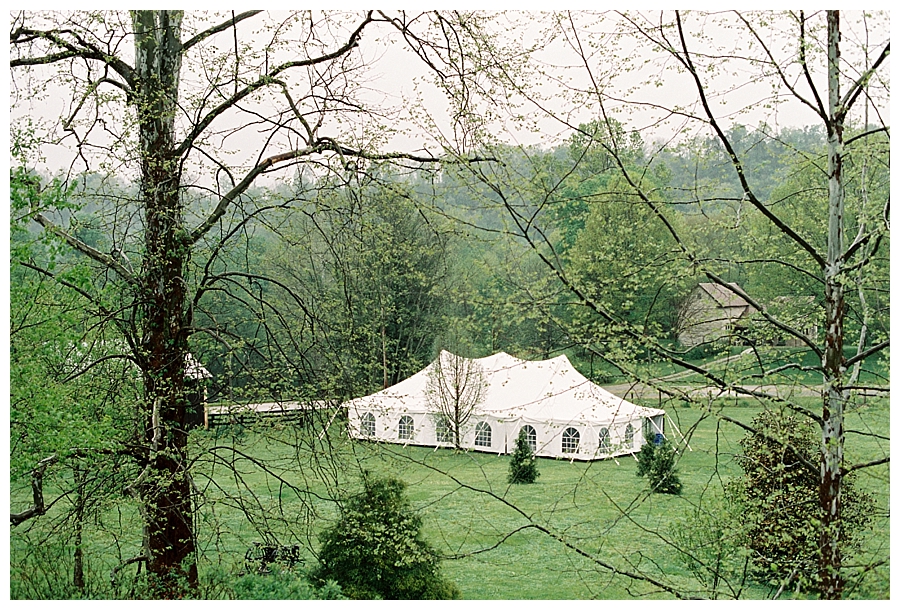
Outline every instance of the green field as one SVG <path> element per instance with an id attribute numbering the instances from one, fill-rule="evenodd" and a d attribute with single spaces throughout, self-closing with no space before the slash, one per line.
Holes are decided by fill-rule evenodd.
<path id="1" fill-rule="evenodd" d="M 336 426 L 325 439 L 293 426 L 267 425 L 261 429 L 197 431 L 198 449 L 214 450 L 218 461 L 200 460 L 194 479 L 206 498 L 200 512 L 200 539 L 204 552 L 201 573 L 232 577 L 241 571 L 245 549 L 265 531 L 281 543 L 302 544 L 309 566 L 318 535 L 338 514 L 330 498 L 336 489 L 356 489 L 361 469 L 397 476 L 407 483 L 409 499 L 424 517 L 426 538 L 445 556 L 443 571 L 458 584 L 465 599 L 576 599 L 669 598 L 673 595 L 651 584 L 613 573 L 607 566 L 649 576 L 668 587 L 697 595 L 707 595 L 685 566 L 670 543 L 672 528 L 691 514 L 697 505 L 709 505 L 724 482 L 738 473 L 733 457 L 744 433 L 709 412 L 670 406 L 667 410 L 689 443 L 678 463 L 684 490 L 680 497 L 646 493 L 646 481 L 635 476 L 636 460 L 630 457 L 587 463 L 539 459 L 540 477 L 535 485 L 509 486 L 506 482 L 508 456 L 349 441 Z M 876 496 L 876 522 L 866 538 L 865 551 L 854 563 L 887 560 L 852 588 L 852 597 L 889 598 L 888 467 L 884 465 L 862 471 L 858 483 Z M 847 463 L 867 461 L 889 454 L 889 425 L 888 400 L 877 400 L 848 414 Z M 108 574 L 111 550 L 137 544 L 137 539 L 113 541 L 99 535 L 85 552 L 92 557 L 96 575 Z M 731 589 L 720 587 L 720 594 L 754 598 L 771 597 L 773 588 L 736 582 Z M 113 530 L 112 522 L 136 525 L 136 516 L 126 505 L 104 516 L 105 530 Z M 748 423 L 758 409 L 734 404 L 715 408 L 718 413 Z M 328 443 L 337 459 L 317 461 L 305 446 L 309 442 Z M 11 558 L 14 573 L 25 539 L 13 535 Z M 28 493 L 21 485 L 15 493 Z"/>
<path id="2" fill-rule="evenodd" d="M 795 364 L 803 369 L 789 368 L 778 374 L 768 374 L 765 383 L 820 387 L 822 379 L 821 373 L 813 369 L 821 365 L 821 361 L 809 349 L 778 346 L 759 346 L 752 349 L 745 345 L 722 346 L 710 354 L 687 354 L 685 360 L 733 382 L 751 384 L 760 382 L 759 375 L 764 371 Z M 573 349 L 566 354 L 579 371 L 601 385 L 628 383 L 635 379 L 660 379 L 670 375 L 678 375 L 678 385 L 706 384 L 706 380 L 701 375 L 688 371 L 668 360 L 649 359 L 636 361 L 632 366 L 632 375 L 624 375 L 621 371 L 597 358 L 593 363 L 583 354 Z M 860 372 L 859 384 L 886 387 L 889 382 L 889 364 L 886 358 L 869 358 Z M 846 348 L 845 357 L 849 358 L 855 355 L 854 348 Z M 721 360 L 729 355 L 735 359 L 725 362 Z M 673 350 L 678 346 L 672 345 Z"/>

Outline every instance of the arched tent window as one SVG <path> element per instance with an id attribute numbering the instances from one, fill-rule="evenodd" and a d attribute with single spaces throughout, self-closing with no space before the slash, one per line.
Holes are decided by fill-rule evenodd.
<path id="1" fill-rule="evenodd" d="M 364 413 L 361 418 L 361 432 L 363 436 L 370 437 L 375 436 L 376 430 L 376 421 L 373 413 Z"/>
<path id="2" fill-rule="evenodd" d="M 525 432 L 525 438 L 532 452 L 536 452 L 537 448 L 537 436 L 535 428 L 529 425 L 524 425 L 521 430 Z"/>
<path id="3" fill-rule="evenodd" d="M 580 432 L 576 429 L 571 427 L 564 430 L 562 436 L 562 453 L 574 453 L 578 451 L 578 449 L 580 438 Z"/>
<path id="4" fill-rule="evenodd" d="M 437 442 L 451 442 L 451 437 L 449 425 L 446 417 L 440 414 L 435 421 L 435 434 Z"/>
<path id="5" fill-rule="evenodd" d="M 598 448 L 599 452 L 608 453 L 610 450 L 610 436 L 608 428 L 601 428 L 599 434 L 599 446 Z"/>
<path id="6" fill-rule="evenodd" d="M 491 426 L 486 422 L 480 422 L 476 425 L 475 434 L 475 445 L 483 447 L 491 447 Z"/>
<path id="7" fill-rule="evenodd" d="M 634 444 L 634 427 L 630 422 L 625 428 L 624 439 L 624 444 L 625 448 L 633 448 Z"/>
<path id="8" fill-rule="evenodd" d="M 401 440 L 412 440 L 414 437 L 414 422 L 411 416 L 405 415 L 400 418 L 398 425 L 398 438 Z"/>

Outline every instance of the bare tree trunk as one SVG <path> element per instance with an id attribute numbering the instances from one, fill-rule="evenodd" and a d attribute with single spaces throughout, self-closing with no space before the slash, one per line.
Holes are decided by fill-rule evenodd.
<path id="1" fill-rule="evenodd" d="M 844 298 L 842 282 L 842 260 L 844 249 L 843 223 L 844 206 L 842 172 L 843 142 L 843 129 L 846 110 L 841 105 L 839 81 L 839 15 L 837 11 L 829 11 L 827 16 L 829 105 L 828 134 L 829 206 L 827 253 L 825 272 L 826 345 L 823 365 L 825 386 L 823 412 L 821 458 L 820 502 L 822 516 L 819 565 L 820 591 L 823 598 L 840 599 L 843 587 L 840 546 L 841 522 L 841 485 L 844 437 L 844 407 L 843 378 L 846 371 L 843 354 L 844 330 Z"/>
<path id="2" fill-rule="evenodd" d="M 186 471 L 186 440 L 185 419 L 188 403 L 184 380 L 187 338 L 186 288 L 184 274 L 190 251 L 189 234 L 184 225 L 180 188 L 180 163 L 174 147 L 175 133 L 174 125 L 182 54 L 180 35 L 182 15 L 181 11 L 135 11 L 133 15 L 137 85 L 134 103 L 138 116 L 141 163 L 141 193 L 145 214 L 145 253 L 142 275 L 143 300 L 141 304 L 143 320 L 142 369 L 144 373 L 146 418 L 146 442 L 151 445 L 155 433 L 151 406 L 158 403 L 160 432 L 158 450 L 149 455 L 151 474 L 142 485 L 141 493 L 146 506 L 149 557 L 148 568 L 162 597 L 180 597 L 185 586 L 192 589 L 198 585 L 189 478 Z"/>
<path id="3" fill-rule="evenodd" d="M 382 356 L 383 378 L 383 389 L 387 389 L 389 387 L 388 363 L 387 358 L 386 335 L 386 329 L 384 309 L 383 302 L 381 305 L 381 346 Z"/>
<path id="4" fill-rule="evenodd" d="M 74 527 L 73 586 L 80 591 L 83 592 L 85 588 L 84 567 L 83 560 L 83 528 L 84 524 L 85 492 L 87 473 L 76 463 L 73 468 L 73 476 L 76 486 L 74 520 Z"/>

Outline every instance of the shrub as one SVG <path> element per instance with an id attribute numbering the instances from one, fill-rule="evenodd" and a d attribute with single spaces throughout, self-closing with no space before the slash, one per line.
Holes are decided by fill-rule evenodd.
<path id="1" fill-rule="evenodd" d="M 746 528 L 738 505 L 728 493 L 704 494 L 686 517 L 679 519 L 670 525 L 671 539 L 678 559 L 697 579 L 705 587 L 704 595 L 716 600 L 723 592 L 726 597 L 735 595 L 744 580 L 750 551 L 745 546 Z"/>
<path id="2" fill-rule="evenodd" d="M 677 459 L 677 451 L 668 439 L 663 439 L 658 445 L 651 437 L 647 437 L 644 444 L 638 454 L 638 463 L 637 476 L 641 477 L 648 476 L 652 492 L 677 495 L 681 493 L 682 485 L 678 476 L 676 467 Z"/>
<path id="3" fill-rule="evenodd" d="M 749 433 L 740 443 L 744 454 L 737 458 L 744 475 L 731 483 L 729 490 L 741 505 L 741 515 L 747 527 L 745 544 L 752 552 L 754 573 L 760 578 L 777 585 L 793 582 L 802 588 L 810 590 L 816 588 L 820 516 L 819 493 L 819 442 L 813 426 L 807 420 L 773 411 L 762 411 L 753 421 L 754 433 Z M 859 534 L 866 529 L 871 519 L 873 500 L 870 495 L 857 489 L 851 476 L 844 476 L 841 491 L 843 501 L 840 543 L 843 554 L 857 550 Z"/>
<path id="4" fill-rule="evenodd" d="M 310 575 L 315 582 L 323 584 L 329 580 L 337 582 L 346 596 L 353 599 L 456 599 L 460 595 L 455 584 L 443 578 L 439 570 L 439 560 L 435 552 L 421 536 L 421 518 L 414 513 L 404 495 L 405 484 L 394 478 L 376 478 L 365 472 L 363 479 L 364 487 L 363 493 L 346 498 L 341 509 L 341 519 L 322 534 L 318 568 Z"/>
<path id="5" fill-rule="evenodd" d="M 540 474 L 524 429 L 521 429 L 517 438 L 515 448 L 510 461 L 508 477 L 508 482 L 512 484 L 529 484 L 534 483 Z"/>
<path id="6" fill-rule="evenodd" d="M 328 582 L 317 590 L 303 578 L 289 572 L 262 575 L 250 574 L 242 576 L 233 582 L 230 587 L 231 591 L 230 598 L 237 600 L 302 600 L 343 599 L 340 588 L 332 582 Z"/>

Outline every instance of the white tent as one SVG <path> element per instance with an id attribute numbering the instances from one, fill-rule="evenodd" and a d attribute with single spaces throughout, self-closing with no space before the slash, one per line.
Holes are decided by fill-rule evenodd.
<path id="1" fill-rule="evenodd" d="M 646 433 L 652 436 L 663 433 L 664 411 L 639 406 L 613 395 L 581 375 L 564 355 L 544 361 L 525 361 L 502 352 L 476 361 L 483 371 L 484 397 L 463 429 L 463 448 L 496 453 L 512 453 L 520 429 L 524 427 L 536 455 L 574 460 L 591 460 L 634 453 L 643 445 Z M 415 375 L 389 388 L 346 403 L 351 437 L 394 443 L 433 446 L 452 446 L 452 442 L 441 442 L 438 426 L 443 418 L 429 397 L 429 376 L 436 365 L 437 360 Z M 440 359 L 456 357 L 442 351 Z"/>

